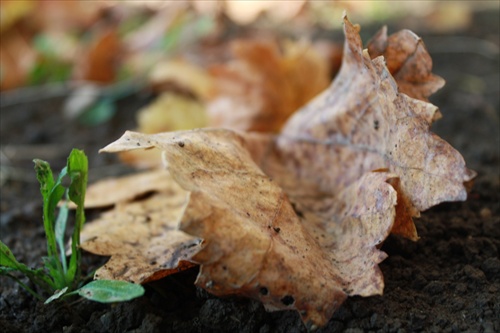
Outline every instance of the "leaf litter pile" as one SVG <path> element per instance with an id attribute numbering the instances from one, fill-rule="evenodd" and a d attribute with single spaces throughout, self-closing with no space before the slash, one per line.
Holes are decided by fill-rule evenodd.
<path id="1" fill-rule="evenodd" d="M 432 73 L 432 61 L 419 37 L 406 29 L 388 37 L 385 27 L 363 48 L 358 27 L 344 17 L 345 42 L 341 67 L 331 85 L 297 111 L 293 111 L 314 95 L 312 85 L 321 86 L 320 67 L 300 65 L 264 46 L 240 47 L 240 61 L 214 70 L 219 82 L 218 95 L 208 103 L 208 113 L 213 115 L 206 128 L 146 134 L 128 131 L 119 139 L 101 150 L 108 153 L 152 149 L 162 151 L 163 166 L 122 178 L 104 180 L 90 187 L 87 196 L 87 207 L 114 206 L 86 226 L 82 234 L 82 246 L 85 250 L 112 258 L 95 275 L 95 279 L 114 279 L 146 283 L 197 265 L 201 268 L 195 284 L 217 296 L 238 295 L 260 300 L 269 311 L 296 309 L 308 328 L 322 327 L 348 296 L 383 294 L 384 280 L 378 264 L 388 256 L 378 249 L 390 233 L 416 241 L 418 236 L 413 220 L 423 211 L 441 202 L 466 200 L 467 188 L 476 173 L 466 168 L 462 155 L 430 131 L 431 124 L 441 117 L 438 108 L 428 102 L 428 97 L 444 85 L 444 80 Z M 159 164 L 160 158 L 156 153 L 123 158 L 139 166 Z M 269 52 L 265 59 L 272 59 L 259 71 L 252 71 L 252 60 L 256 61 L 259 52 Z M 277 72 L 274 81 L 265 78 L 269 71 Z"/>

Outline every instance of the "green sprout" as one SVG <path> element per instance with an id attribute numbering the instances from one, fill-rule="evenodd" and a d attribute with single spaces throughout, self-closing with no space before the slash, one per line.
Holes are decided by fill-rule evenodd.
<path id="1" fill-rule="evenodd" d="M 78 295 L 91 300 L 105 303 L 125 301 L 144 295 L 144 288 L 140 285 L 123 281 L 109 280 L 97 280 L 82 286 L 83 282 L 80 266 L 81 259 L 80 234 L 85 221 L 84 204 L 88 174 L 88 161 L 83 151 L 74 148 L 68 157 L 66 166 L 62 170 L 58 177 L 54 178 L 49 163 L 38 159 L 34 160 L 36 173 L 43 199 L 43 221 L 47 242 L 47 257 L 43 257 L 44 267 L 35 269 L 29 267 L 17 261 L 11 250 L 0 240 L 0 274 L 11 278 L 27 291 L 42 302 L 45 298 L 11 273 L 18 271 L 25 275 L 33 284 L 52 296 L 46 299 L 45 303 L 72 295 Z M 71 254 L 68 261 L 65 248 L 66 241 L 65 236 L 69 211 L 68 202 L 71 201 L 76 205 L 75 222 L 71 239 Z M 69 177 L 69 186 L 67 189 L 63 184 L 64 177 Z M 59 205 L 64 196 L 65 200 Z"/>

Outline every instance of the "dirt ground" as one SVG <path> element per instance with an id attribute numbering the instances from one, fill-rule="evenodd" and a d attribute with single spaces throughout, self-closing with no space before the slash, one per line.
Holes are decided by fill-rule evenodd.
<path id="1" fill-rule="evenodd" d="M 464 154 L 469 167 L 477 171 L 478 175 L 467 202 L 442 204 L 424 213 L 416 222 L 421 240 L 413 242 L 391 236 L 381 248 L 390 255 L 381 265 L 386 284 L 383 296 L 349 298 L 320 332 L 500 332 L 500 188 L 499 23 L 498 12 L 483 12 L 476 15 L 474 24 L 466 31 L 449 35 L 428 35 L 423 37 L 434 60 L 434 71 L 446 79 L 448 85 L 432 98 L 432 102 L 440 107 L 444 116 L 432 129 Z M 0 326 L 4 333 L 18 332 L 302 332 L 306 330 L 296 312 L 267 313 L 258 302 L 236 298 L 220 299 L 194 287 L 196 268 L 147 285 L 145 297 L 109 306 L 78 299 L 68 303 L 57 302 L 44 306 L 7 278 L 0 278 Z M 61 115 L 62 98 L 45 99 L 1 108 L 1 238 L 13 251 L 19 260 L 33 266 L 40 266 L 45 246 L 41 218 L 42 204 L 31 160 L 35 158 L 46 159 L 57 170 L 64 166 L 66 157 L 73 147 L 84 149 L 89 157 L 91 180 L 128 172 L 113 155 L 98 155 L 97 150 L 120 136 L 125 130 L 134 128 L 134 113 L 139 107 L 148 103 L 152 97 L 146 93 L 140 93 L 121 101 L 116 115 L 111 121 L 96 127 L 87 127 L 75 122 L 67 122 Z M 85 255 L 85 270 L 89 271 L 104 262 L 105 258 Z M 403 26 L 388 26 L 393 31 Z"/>

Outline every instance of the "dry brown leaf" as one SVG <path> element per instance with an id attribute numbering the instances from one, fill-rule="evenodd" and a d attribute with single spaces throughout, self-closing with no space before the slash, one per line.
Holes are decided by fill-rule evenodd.
<path id="1" fill-rule="evenodd" d="M 174 92 L 165 92 L 154 101 L 137 112 L 138 131 L 145 133 L 156 133 L 166 131 L 173 131 L 197 128 L 206 127 L 208 123 L 208 118 L 206 110 L 203 104 L 197 100 Z M 123 162 L 138 168 L 150 168 L 161 167 L 162 163 L 159 150 L 153 149 L 152 150 L 126 151 L 120 153 L 120 158 Z"/>
<path id="2" fill-rule="evenodd" d="M 358 29 L 344 17 L 345 44 L 342 68 L 330 88 L 292 116 L 279 135 L 233 132 L 229 130 L 211 129 L 155 134 L 126 133 L 119 139 L 102 150 L 108 152 L 155 148 L 162 150 L 170 173 L 177 183 L 191 195 L 181 217 L 180 230 L 203 240 L 202 246 L 181 258 L 201 264 L 196 284 L 219 296 L 237 294 L 261 300 L 268 310 L 296 309 L 308 327 L 323 326 L 348 295 L 368 296 L 382 293 L 384 284 L 378 264 L 387 256 L 377 248 L 391 231 L 414 240 L 418 238 L 412 219 L 422 211 L 440 202 L 464 200 L 467 194 L 464 184 L 474 178 L 474 172 L 467 169 L 461 155 L 444 141 L 428 131 L 438 109 L 433 105 L 400 92 L 382 57 L 371 59 L 367 50 L 363 51 Z M 106 269 L 115 273 L 112 278 L 146 282 L 151 278 L 141 270 L 120 272 L 109 262 Z M 140 253 L 160 253 L 159 247 L 151 250 L 150 238 L 133 238 L 134 247 L 142 248 Z M 135 251 L 128 259 L 126 253 L 117 256 L 119 268 L 139 265 Z M 138 224 L 143 234 L 149 232 L 145 224 Z M 94 242 L 98 248 L 103 239 Z M 161 261 L 170 262 L 166 255 Z"/>
<path id="3" fill-rule="evenodd" d="M 114 81 L 116 74 L 120 58 L 122 55 L 123 47 L 117 31 L 117 27 L 111 25 L 111 26 L 102 28 L 102 31 L 98 31 L 97 35 L 92 43 L 86 51 L 82 53 L 82 56 L 75 67 L 75 77 L 78 79 L 100 83 L 110 83 Z"/>
<path id="4" fill-rule="evenodd" d="M 128 177 L 116 181 L 112 184 L 108 181 L 94 187 L 94 191 L 89 191 L 91 195 L 105 186 L 111 186 L 103 192 L 111 197 L 106 200 L 118 202 L 115 208 L 103 214 L 99 219 L 85 225 L 81 235 L 81 247 L 85 250 L 99 255 L 112 256 L 107 264 L 100 268 L 95 275 L 95 279 L 110 279 L 131 281 L 135 283 L 143 283 L 161 278 L 168 275 L 193 266 L 189 259 L 200 250 L 200 240 L 177 229 L 188 199 L 188 193 L 178 186 L 164 169 L 137 176 L 136 179 Z M 130 198 L 122 198 L 123 192 L 140 191 L 153 190 L 145 184 L 154 186 L 158 191 L 144 199 L 130 203 L 119 203 Z M 159 181 L 156 185 L 151 181 L 155 178 Z"/>
<path id="5" fill-rule="evenodd" d="M 442 78 L 436 75 L 432 74 L 432 60 L 421 38 L 409 30 L 402 30 L 387 37 L 387 28 L 385 25 L 369 42 L 367 48 L 372 59 L 373 59 L 383 54 L 389 71 L 397 82 L 400 91 L 411 97 L 425 101 L 428 101 L 428 97 L 444 86 L 445 82 Z M 433 120 L 440 119 L 440 114 L 436 113 Z"/>
<path id="6" fill-rule="evenodd" d="M 385 65 L 383 57 L 372 59 L 363 49 L 357 28 L 344 18 L 346 38 L 342 68 L 330 88 L 292 116 L 276 139 L 270 140 L 267 147 L 259 149 L 261 156 L 256 156 L 263 170 L 278 181 L 293 201 L 309 203 L 326 195 L 334 195 L 369 171 L 386 168 L 400 177 L 399 206 L 395 232 L 414 240 L 418 238 L 411 216 L 419 216 L 419 212 L 444 201 L 466 200 L 467 193 L 463 183 L 472 179 L 476 173 L 467 169 L 461 155 L 446 142 L 428 130 L 438 109 L 433 105 L 398 92 L 398 86 Z M 266 145 L 266 140 L 259 139 L 258 145 Z M 428 61 L 425 55 L 422 61 Z M 419 67 L 418 57 L 415 61 Z"/>
<path id="7" fill-rule="evenodd" d="M 208 111 L 211 117 L 211 124 L 216 127 L 221 127 L 242 130 L 266 132 L 277 132 L 292 113 L 327 87 L 329 82 L 327 61 L 314 51 L 311 45 L 304 42 L 300 43 L 285 43 L 283 55 L 275 42 L 259 40 L 243 40 L 232 43 L 232 49 L 235 59 L 224 65 L 214 66 L 211 71 L 216 81 L 217 92 L 216 97 L 208 105 Z"/>
<path id="8" fill-rule="evenodd" d="M 5 32 L 0 35 L 1 40 L 0 49 L 0 65 L 2 70 L 0 80 L 0 90 L 14 89 L 25 84 L 29 76 L 30 71 L 36 62 L 37 58 L 37 54 L 31 44 L 31 32 L 26 33 L 25 29 L 19 29 L 15 27 Z"/>
<path id="9" fill-rule="evenodd" d="M 217 295 L 239 294 L 261 300 L 268 310 L 297 309 L 308 326 L 324 325 L 348 295 L 367 295 L 382 294 L 383 278 L 377 264 L 385 258 L 385 254 L 376 249 L 389 233 L 394 220 L 396 200 L 396 191 L 386 182 L 394 176 L 386 173 L 369 173 L 338 193 L 335 201 L 329 201 L 327 208 L 303 218 L 298 217 L 283 190 L 257 167 L 246 147 L 244 138 L 228 130 L 207 129 L 203 130 L 147 135 L 128 131 L 119 139 L 102 150 L 106 152 L 155 147 L 164 151 L 170 173 L 183 188 L 191 192 L 190 200 L 182 219 L 181 229 L 189 234 L 202 238 L 205 245 L 192 259 L 202 265 L 196 284 Z"/>
<path id="10" fill-rule="evenodd" d="M 138 197 L 148 193 L 162 191 L 175 192 L 177 189 L 170 176 L 162 170 L 154 170 L 138 174 L 134 174 L 117 178 L 104 179 L 89 186 L 86 192 L 85 203 L 85 208 L 94 208 L 110 206 L 120 203 L 124 203 L 129 202 Z"/>
<path id="11" fill-rule="evenodd" d="M 158 63 L 154 66 L 149 77 L 149 80 L 153 87 L 159 87 L 167 85 L 174 85 L 180 90 L 185 90 L 194 94 L 198 98 L 205 100 L 209 98 L 213 95 L 213 81 L 209 74 L 202 68 L 195 65 L 179 59 L 174 60 L 165 60 Z"/>

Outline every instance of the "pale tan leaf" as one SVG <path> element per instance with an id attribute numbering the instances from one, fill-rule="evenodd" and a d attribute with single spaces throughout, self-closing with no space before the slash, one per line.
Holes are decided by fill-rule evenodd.
<path id="1" fill-rule="evenodd" d="M 166 131 L 172 131 L 206 127 L 208 124 L 208 118 L 207 113 L 203 104 L 195 99 L 172 92 L 164 92 L 154 101 L 137 112 L 138 131 L 145 133 L 156 133 Z M 145 151 L 129 151 L 120 153 L 120 159 L 124 162 L 139 168 L 153 168 L 161 166 L 161 161 L 160 152 L 155 149 Z"/>
<path id="2" fill-rule="evenodd" d="M 164 191 L 174 192 L 179 189 L 167 173 L 162 170 L 154 170 L 138 174 L 134 174 L 118 178 L 111 178 L 102 180 L 89 186 L 86 192 L 85 203 L 85 208 L 91 208 L 104 207 L 131 201 L 137 197 L 151 192 Z"/>
<path id="3" fill-rule="evenodd" d="M 386 173 L 368 173 L 339 193 L 335 200 L 328 198 L 304 211 L 304 219 L 297 216 L 286 195 L 277 184 L 257 167 L 246 147 L 246 140 L 236 133 L 225 130 L 207 129 L 203 130 L 147 135 L 128 131 L 117 141 L 104 148 L 105 153 L 154 146 L 164 151 L 170 173 L 181 186 L 192 193 L 181 223 L 181 229 L 189 234 L 202 238 L 205 245 L 192 259 L 202 265 L 196 284 L 217 295 L 239 294 L 261 300 L 268 310 L 296 309 L 309 326 L 323 325 L 348 295 L 370 295 L 383 293 L 383 279 L 377 265 L 386 255 L 375 248 L 389 234 L 394 220 L 396 200 L 396 191 L 386 182 L 394 176 Z"/>
<path id="4" fill-rule="evenodd" d="M 149 78 L 150 83 L 154 86 L 161 86 L 167 84 L 171 84 L 176 85 L 183 89 L 190 91 L 199 98 L 203 99 L 207 99 L 213 95 L 214 88 L 212 79 L 208 73 L 203 69 L 180 59 L 175 60 L 165 60 L 158 63 L 152 68 Z"/>
<path id="5" fill-rule="evenodd" d="M 200 250 L 200 240 L 177 229 L 188 199 L 188 193 L 180 188 L 169 176 L 165 170 L 160 170 L 165 179 L 159 180 L 158 186 L 161 190 L 146 198 L 137 201 L 118 204 L 114 209 L 103 214 L 100 218 L 85 225 L 81 235 L 81 247 L 85 250 L 100 255 L 111 256 L 110 260 L 94 274 L 96 279 L 110 279 L 131 281 L 135 283 L 143 283 L 154 280 L 190 267 L 194 265 L 189 259 Z M 124 191 L 133 190 L 133 178 L 127 178 L 122 185 Z M 151 178 L 154 173 L 148 173 L 145 178 Z M 101 188 L 106 184 L 101 182 Z"/>

